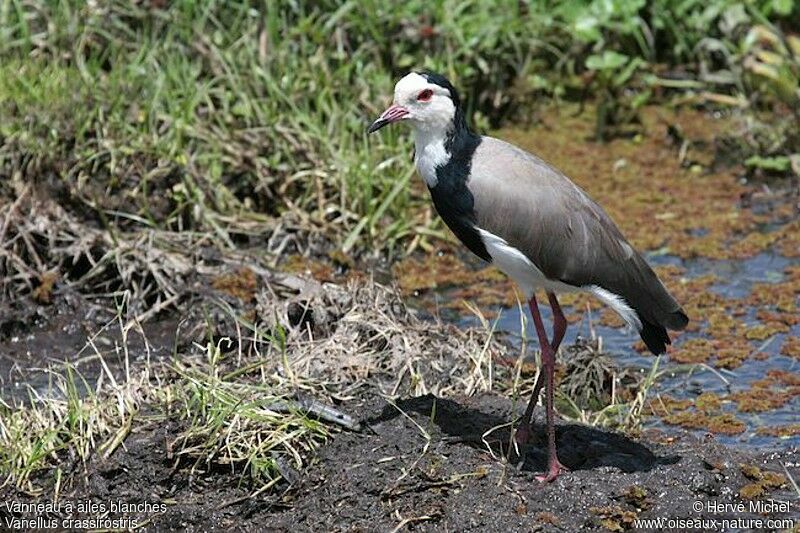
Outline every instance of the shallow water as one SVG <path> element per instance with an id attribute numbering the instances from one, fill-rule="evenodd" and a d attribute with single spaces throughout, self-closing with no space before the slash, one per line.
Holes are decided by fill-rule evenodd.
<path id="1" fill-rule="evenodd" d="M 52 397 L 63 398 L 63 367 L 67 362 L 75 372 L 75 388 L 81 395 L 95 387 L 100 378 L 108 380 L 109 371 L 116 381 L 125 379 L 126 369 L 169 357 L 173 350 L 178 321 L 173 318 L 145 323 L 141 329 L 131 328 L 123 336 L 122 325 L 106 309 L 81 303 L 75 309 L 41 308 L 31 305 L 30 323 L 22 325 L 22 330 L 0 338 L 0 398 L 11 405 L 31 399 Z"/>
<path id="2" fill-rule="evenodd" d="M 705 168 L 702 174 L 691 173 L 679 160 L 678 150 L 664 134 L 664 123 L 678 123 L 697 146 L 713 146 L 716 132 L 730 132 L 733 126 L 689 109 L 674 115 L 663 109 L 652 109 L 643 116 L 646 134 L 638 141 L 618 139 L 606 144 L 582 141 L 591 137 L 593 121 L 590 115 L 548 113 L 541 121 L 559 127 L 541 127 L 530 130 L 507 130 L 496 134 L 540 155 L 570 175 L 619 222 L 624 233 L 638 250 L 668 247 L 676 255 L 648 254 L 648 259 L 653 265 L 682 267 L 686 279 L 715 274 L 719 280 L 708 290 L 730 299 L 744 300 L 755 282 L 780 283 L 784 269 L 795 261 L 780 255 L 779 240 L 764 244 L 756 238 L 749 247 L 735 248 L 750 236 L 778 235 L 781 228 L 793 227 L 795 245 L 800 232 L 794 207 L 783 197 L 766 195 L 739 179 L 742 172 Z M 97 317 L 84 304 L 71 306 L 54 318 L 48 310 L 43 318 L 23 308 L 24 331 L 8 333 L 0 321 L 0 398 L 26 398 L 30 387 L 43 394 L 49 392 L 50 374 L 37 369 L 67 360 L 76 362 L 79 371 L 90 381 L 108 368 L 119 378 L 128 359 L 141 362 L 148 352 L 153 358 L 169 357 L 175 345 L 175 320 L 145 324 L 145 338 L 133 332 L 125 354 L 118 325 L 113 322 L 96 337 L 97 332 L 114 317 Z M 800 357 L 793 359 L 779 353 L 786 336 L 800 336 L 800 325 L 794 325 L 788 333 L 780 333 L 765 341 L 751 341 L 752 352 L 763 351 L 769 355 L 765 361 L 748 358 L 733 371 L 678 363 L 662 357 L 661 368 L 672 371 L 661 378 L 653 392 L 692 400 L 704 391 L 723 395 L 745 390 L 773 369 L 798 373 Z M 736 412 L 736 416 L 747 424 L 746 432 L 733 436 L 718 435 L 720 441 L 747 447 L 800 445 L 800 435 L 784 439 L 756 435 L 757 428 L 800 424 L 800 396 L 794 396 L 789 402 L 771 411 L 751 414 Z M 594 320 L 594 330 L 602 340 L 603 349 L 621 366 L 646 372 L 656 359 L 632 349 L 638 335 L 601 324 Z M 514 343 L 520 344 L 520 308 L 502 309 L 497 326 Z M 448 289 L 422 287 L 424 301 L 452 302 L 459 287 Z M 479 324 L 477 319 L 462 310 L 441 309 L 442 318 L 464 326 Z M 565 343 L 574 342 L 577 336 L 590 337 L 588 320 L 569 326 Z M 689 256 L 740 257 L 770 246 L 777 248 L 746 259 L 724 260 L 706 258 L 682 259 Z M 365 265 L 378 281 L 392 283 L 395 277 L 376 265 Z M 698 332 L 683 333 L 675 342 L 677 348 L 690 339 L 708 336 L 703 326 Z M 736 319 L 748 325 L 757 323 L 755 307 Z M 656 417 L 648 417 L 646 426 L 670 429 Z M 430 278 L 424 264 L 419 272 L 424 284 Z M 733 413 L 737 405 L 728 401 L 722 409 Z M 531 347 L 538 344 L 532 330 L 527 333 Z M 548 305 L 541 306 L 546 320 L 551 319 Z M 329 270 L 325 277 L 335 277 L 329 265 L 321 265 Z M 433 249 L 441 245 L 438 241 L 422 248 Z M 94 338 L 94 346 L 87 346 L 86 338 Z M 761 201 L 750 197 L 762 193 Z M 431 307 L 417 300 L 419 307 Z"/>
<path id="3" fill-rule="evenodd" d="M 569 176 L 607 211 L 637 250 L 669 250 L 645 255 L 650 263 L 668 273 L 663 278 L 699 329 L 676 336 L 671 354 L 661 358 L 659 369 L 665 371 L 650 394 L 694 401 L 703 392 L 717 393 L 722 401 L 721 413 L 732 414 L 747 426 L 745 431 L 732 436 L 714 434 L 719 441 L 742 447 L 779 448 L 800 445 L 796 424 L 800 428 L 800 398 L 795 380 L 800 371 L 800 354 L 782 355 L 781 350 L 786 338 L 800 336 L 800 323 L 763 340 L 746 341 L 746 336 L 763 337 L 779 328 L 756 318 L 760 303 L 784 329 L 794 316 L 800 294 L 796 269 L 789 281 L 785 269 L 798 263 L 800 229 L 796 199 L 789 194 L 792 186 L 751 182 L 743 166 L 716 166 L 714 146 L 740 126 L 738 119 L 712 120 L 700 111 L 685 109 L 673 113 L 663 109 L 647 109 L 643 114 L 643 134 L 638 142 L 620 138 L 607 143 L 587 142 L 593 126 L 584 114 L 545 113 L 541 126 L 525 129 L 506 129 L 495 134 L 539 155 Z M 465 326 L 481 324 L 463 305 L 452 305 L 460 298 L 472 301 L 483 294 L 478 290 L 439 289 L 448 283 L 444 276 L 437 276 L 432 290 L 424 285 L 426 273 L 423 267 L 406 279 L 405 293 L 415 293 L 418 286 L 424 300 L 417 305 L 429 311 L 436 308 L 443 319 Z M 648 372 L 656 359 L 633 349 L 639 338 L 637 334 L 605 325 L 600 312 L 591 311 L 591 324 L 604 349 L 620 367 Z M 520 345 L 520 313 L 530 314 L 526 306 L 513 306 L 513 297 L 503 302 L 496 298 L 478 307 L 485 313 L 501 310 L 496 328 L 514 343 Z M 759 413 L 741 412 L 737 401 L 753 396 L 730 397 L 738 392 L 750 391 L 754 382 L 764 380 L 773 369 L 788 374 L 772 380 L 759 400 L 792 397 L 780 407 Z M 664 132 L 667 123 L 678 127 L 692 143 L 697 168 L 690 170 Z M 564 306 L 566 315 L 582 313 L 583 319 L 569 326 L 565 343 L 573 343 L 578 335 L 591 338 L 589 313 Z M 705 353 L 694 345 L 680 348 L 691 340 L 711 340 L 713 353 L 705 364 L 681 364 L 676 360 L 702 359 Z M 677 429 L 655 416 L 646 417 L 645 426 L 670 431 Z M 758 435 L 758 428 L 779 429 L 794 436 L 783 438 Z M 752 290 L 755 283 L 783 284 L 773 291 Z M 538 342 L 531 325 L 525 338 L 535 350 Z M 552 316 L 546 301 L 540 307 L 547 323 Z M 451 263 L 430 261 L 431 267 L 449 268 Z M 759 351 L 767 355 L 761 360 L 756 355 Z M 709 287 L 709 275 L 716 277 Z M 485 288 L 484 278 L 476 278 Z M 745 359 L 736 367 L 740 355 Z"/>
<path id="4" fill-rule="evenodd" d="M 761 361 L 749 358 L 735 370 L 711 370 L 708 366 L 679 364 L 670 360 L 669 356 L 662 357 L 660 369 L 667 371 L 659 380 L 651 393 L 651 398 L 657 393 L 666 394 L 681 399 L 693 399 L 703 392 L 712 392 L 722 395 L 749 389 L 752 382 L 764 378 L 768 370 L 776 369 L 796 373 L 800 370 L 800 362 L 779 353 L 784 339 L 789 335 L 800 336 L 800 325 L 795 325 L 788 334 L 778 334 L 765 341 L 750 341 L 754 351 L 765 351 L 770 357 Z M 783 279 L 783 270 L 794 262 L 774 252 L 759 254 L 749 259 L 736 261 L 701 259 L 686 260 L 666 255 L 651 255 L 646 258 L 652 265 L 673 265 L 685 268 L 685 277 L 691 278 L 714 273 L 719 279 L 709 290 L 729 298 L 744 298 L 749 295 L 752 285 L 759 282 L 777 283 Z M 800 423 L 800 395 L 775 410 L 758 413 L 740 413 L 733 402 L 723 406 L 723 412 L 732 412 L 748 426 L 745 432 L 734 436 L 716 435 L 716 439 L 724 443 L 762 451 L 766 448 L 781 448 L 800 445 L 800 435 L 785 438 L 757 435 L 756 430 L 763 426 L 781 426 Z M 632 369 L 647 373 L 656 359 L 652 356 L 641 354 L 632 348 L 638 337 L 634 332 L 602 325 L 593 320 L 594 333 L 602 339 L 602 347 L 620 367 Z M 517 347 L 520 343 L 520 307 L 501 310 L 497 320 L 497 331 L 506 334 Z M 569 326 L 563 346 L 574 341 L 579 335 L 585 338 L 591 336 L 585 316 L 581 322 Z M 444 314 L 445 319 L 453 320 L 461 326 L 480 326 L 479 320 L 471 315 Z M 670 431 L 676 428 L 665 424 L 658 417 L 648 416 L 643 426 Z M 701 326 L 700 332 L 686 332 L 674 341 L 676 348 L 691 338 L 706 337 Z M 759 323 L 755 317 L 756 309 L 752 307 L 745 316 L 739 318 L 749 325 Z M 526 334 L 529 345 L 535 348 L 539 344 L 531 325 Z M 553 318 L 546 302 L 540 306 L 546 325 Z M 523 306 L 527 324 L 532 324 L 527 306 Z M 438 298 L 448 298 L 445 290 Z M 701 322 L 703 317 L 690 317 Z M 567 313 L 572 309 L 564 306 Z M 707 433 L 699 429 L 698 434 Z"/>

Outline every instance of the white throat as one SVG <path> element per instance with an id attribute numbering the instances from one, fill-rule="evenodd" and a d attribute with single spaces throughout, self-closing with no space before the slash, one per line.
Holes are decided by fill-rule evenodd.
<path id="1" fill-rule="evenodd" d="M 415 165 L 429 188 L 437 187 L 438 179 L 436 173 L 436 168 L 444 165 L 449 161 L 450 155 L 445 148 L 445 143 L 447 135 L 447 130 L 438 128 L 426 128 L 414 127 L 415 151 Z"/>

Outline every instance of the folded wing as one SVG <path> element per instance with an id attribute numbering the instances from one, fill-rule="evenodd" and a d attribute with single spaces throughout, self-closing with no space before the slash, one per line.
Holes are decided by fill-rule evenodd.
<path id="1" fill-rule="evenodd" d="M 638 315 L 642 323 L 642 337 L 653 352 L 662 353 L 669 340 L 665 329 L 684 329 L 689 319 L 643 258 L 630 245 L 604 210 L 568 178 L 542 160 L 508 143 L 485 136 L 473 159 L 468 187 L 474 196 L 477 226 L 500 237 L 521 251 L 547 277 L 575 287 L 597 286 L 622 298 Z"/>

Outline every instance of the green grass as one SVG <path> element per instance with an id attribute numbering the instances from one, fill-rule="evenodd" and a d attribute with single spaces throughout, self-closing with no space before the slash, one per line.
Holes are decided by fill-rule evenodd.
<path id="1" fill-rule="evenodd" d="M 193 244 L 209 233 L 230 249 L 253 222 L 283 221 L 347 251 L 399 252 L 415 235 L 436 236 L 438 220 L 424 218 L 425 193 L 414 186 L 408 131 L 389 128 L 369 138 L 364 129 L 389 101 L 395 79 L 411 68 L 426 67 L 441 71 L 463 90 L 472 119 L 483 131 L 515 119 L 525 123 L 529 111 L 548 101 L 597 99 L 605 111 L 598 135 L 646 102 L 678 92 L 681 96 L 718 95 L 717 101 L 745 102 L 754 122 L 763 110 L 797 109 L 800 44 L 786 36 L 800 7 L 776 0 L 751 2 L 676 0 L 622 2 L 601 0 L 554 2 L 414 0 L 400 4 L 378 1 L 269 1 L 175 0 L 161 10 L 157 2 L 10 0 L 0 3 L 0 197 L 19 198 L 15 184 L 42 184 L 74 218 L 105 230 L 101 245 L 87 241 L 80 246 L 102 251 L 100 260 L 82 280 L 94 275 L 112 292 L 158 285 L 151 302 L 170 302 L 172 278 L 186 275 L 188 260 L 167 268 L 145 252 L 169 250 L 155 231 L 142 247 L 141 230 L 178 232 Z M 0 406 L 0 468 L 17 487 L 33 491 L 35 474 L 65 458 L 85 462 L 95 450 L 111 454 L 138 423 L 144 406 L 182 424 L 173 447 L 200 467 L 213 462 L 240 466 L 267 485 L 279 477 L 278 457 L 288 457 L 298 466 L 305 452 L 327 436 L 326 427 L 298 412 L 277 410 L 297 385 L 219 374 L 213 345 L 207 364 L 160 369 L 158 379 L 149 371 L 117 385 L 109 375 L 101 391 L 92 391 L 74 370 L 54 375 L 53 397 L 32 397 L 29 407 Z M 800 146 L 790 112 L 768 134 L 758 135 L 751 167 L 791 170 Z M 574 416 L 598 424 L 636 425 L 644 396 L 631 405 L 617 402 L 597 415 L 574 406 Z M 62 227 L 40 250 L 43 254 L 69 242 Z M 15 237 L 21 265 L 35 264 L 21 249 L 35 246 Z M 45 259 L 43 267 L 70 270 L 63 249 L 57 266 Z M 70 238 L 75 242 L 90 232 L 77 223 Z M 487 361 L 488 378 L 474 381 L 492 388 L 492 370 Z M 174 381 L 150 389 L 164 375 Z M 0 271 L 14 271 L 3 257 Z M 670 77 L 677 68 L 686 79 Z"/>
<path id="2" fill-rule="evenodd" d="M 292 408 L 290 388 L 274 376 L 262 376 L 256 381 L 231 378 L 222 373 L 218 363 L 221 356 L 218 347 L 210 344 L 207 348 L 209 356 L 206 365 L 190 365 L 177 363 L 173 370 L 180 378 L 175 386 L 158 390 L 171 419 L 180 421 L 185 428 L 169 446 L 179 456 L 187 457 L 194 462 L 193 471 L 197 468 L 206 468 L 211 464 L 220 464 L 262 483 L 261 489 L 271 486 L 279 480 L 288 467 L 299 470 L 304 466 L 306 456 L 332 431 L 325 424 L 310 417 L 299 408 Z"/>
<path id="3" fill-rule="evenodd" d="M 290 384 L 269 376 L 246 380 L 229 378 L 221 371 L 219 349 L 210 343 L 206 350 L 210 356 L 206 361 L 189 357 L 174 365 L 127 365 L 134 373 L 118 383 L 109 372 L 93 380 L 86 379 L 71 366 L 51 369 L 52 385 L 45 391 L 31 392 L 27 402 L 0 405 L 0 486 L 10 484 L 28 494 L 40 494 L 46 488 L 59 491 L 51 476 L 40 476 L 44 472 L 57 475 L 96 456 L 109 457 L 119 448 L 131 432 L 156 423 L 171 423 L 175 431 L 166 447 L 176 458 L 186 458 L 192 472 L 205 471 L 215 465 L 225 467 L 245 480 L 252 481 L 257 490 L 265 490 L 275 484 L 288 469 L 301 469 L 311 451 L 330 434 L 331 429 L 293 402 Z"/>
<path id="4" fill-rule="evenodd" d="M 444 72 L 462 87 L 477 123 L 484 129 L 525 115 L 524 111 L 549 98 L 583 98 L 586 72 L 596 72 L 587 94 L 600 93 L 613 106 L 640 106 L 663 81 L 658 75 L 665 65 L 685 63 L 690 73 L 709 69 L 731 74 L 742 57 L 735 51 L 744 27 L 768 15 L 778 22 L 791 19 L 780 2 L 761 1 L 745 7 L 730 1 L 633 3 L 587 1 L 522 3 L 509 0 L 491 2 L 413 1 L 397 6 L 377 1 L 314 2 L 174 1 L 161 10 L 148 3 L 11 0 L 0 6 L 0 167 L 6 175 L 19 170 L 27 180 L 52 176 L 63 182 L 74 207 L 108 227 L 123 224 L 178 230 L 214 230 L 230 245 L 239 220 L 293 215 L 307 232 L 323 234 L 334 246 L 363 250 L 368 243 L 390 250 L 429 223 L 409 217 L 425 199 L 411 188 L 410 145 L 402 128 L 367 138 L 364 128 L 389 100 L 394 79 L 412 67 L 431 67 Z M 747 80 L 729 74 L 725 81 L 703 81 L 699 86 L 721 92 L 749 91 Z M 610 65 L 597 59 L 610 50 L 621 60 Z M 631 104 L 621 93 L 631 87 L 641 95 Z M 628 114 L 609 112 L 610 121 Z"/>
<path id="5" fill-rule="evenodd" d="M 136 409 L 143 399 L 141 381 L 131 380 L 123 384 L 109 383 L 95 391 L 74 368 L 68 366 L 61 372 L 51 372 L 51 387 L 43 393 L 30 390 L 28 405 L 10 405 L 4 402 L 0 406 L 0 472 L 5 478 L 3 484 L 12 483 L 18 488 L 31 493 L 40 492 L 30 481 L 47 465 L 65 466 L 71 463 L 86 461 L 98 448 L 112 452 L 119 444 L 118 432 L 123 428 L 129 428 Z"/>
<path id="6" fill-rule="evenodd" d="M 799 52 L 783 33 L 800 8 L 771 0 L 743 3 L 721 0 L 519 2 L 515 0 L 477 1 L 268 1 L 176 0 L 160 10 L 157 2 L 9 0 L 0 3 L 0 198 L 21 199 L 18 185 L 41 184 L 72 217 L 43 230 L 23 213 L 3 205 L 6 221 L 16 221 L 0 239 L 8 247 L 0 262 L 0 273 L 12 280 L 1 292 L 14 298 L 34 287 L 36 275 L 51 269 L 85 292 L 114 299 L 127 292 L 124 308 L 144 321 L 177 301 L 182 283 L 196 264 L 190 250 L 212 234 L 221 245 L 234 249 L 239 235 L 279 220 L 307 234 L 350 252 L 400 253 L 414 235 L 439 236 L 438 220 L 423 217 L 429 203 L 420 187 L 414 186 L 408 131 L 390 127 L 369 138 L 364 129 L 389 101 L 395 79 L 413 67 L 441 70 L 463 90 L 473 121 L 484 131 L 514 119 L 524 123 L 530 111 L 548 101 L 598 99 L 610 124 L 629 115 L 659 92 L 695 96 L 704 92 L 749 104 L 756 145 L 751 167 L 790 170 L 800 146 L 791 112 L 772 128 L 757 124 L 758 113 L 796 104 Z M 21 405 L 0 404 L 0 471 L 8 484 L 28 493 L 42 493 L 42 473 L 55 472 L 55 493 L 72 465 L 115 453 L 130 433 L 152 423 L 172 422 L 177 429 L 167 449 L 199 471 L 221 464 L 266 490 L 290 469 L 301 469 L 308 455 L 333 429 L 291 405 L 296 390 L 328 390 L 307 377 L 264 372 L 261 358 L 234 370 L 222 364 L 220 350 L 209 341 L 204 360 L 185 354 L 171 365 L 145 366 L 118 383 L 108 371 L 94 388 L 72 367 L 52 373 L 52 388 Z M 566 415 L 595 425 L 636 428 L 647 393 L 658 376 L 655 365 L 637 397 L 627 402 L 615 397 L 597 411 L 582 407 L 572 393 L 559 394 Z M 490 335 L 483 349 L 463 353 L 470 375 L 445 391 L 497 390 L 514 396 L 520 389 L 521 358 L 512 387 L 498 377 L 488 350 Z M 417 358 L 396 370 L 396 392 L 406 371 L 412 394 L 438 389 L 424 379 L 429 360 Z M 94 256 L 95 266 L 73 278 L 74 258 Z M 771 38 L 747 37 L 759 23 Z M 286 338 L 275 341 L 286 359 Z M 688 79 L 669 77 L 678 68 Z M 601 139 L 609 124 L 597 124 Z"/>
<path id="7" fill-rule="evenodd" d="M 53 172 L 68 184 L 72 196 L 104 219 L 121 210 L 153 225 L 169 229 L 203 229 L 218 225 L 219 214 L 247 216 L 251 211 L 276 216 L 293 209 L 306 214 L 312 228 L 333 229 L 340 236 L 353 229 L 365 214 L 369 221 L 363 233 L 387 240 L 409 231 L 404 225 L 381 226 L 378 219 L 388 210 L 393 219 L 408 206 L 408 187 L 395 186 L 408 181 L 409 158 L 397 159 L 396 138 L 392 134 L 373 140 L 387 144 L 369 145 L 364 129 L 370 115 L 377 113 L 391 89 L 390 76 L 364 52 L 329 56 L 325 47 L 331 32 L 316 13 L 283 22 L 292 13 L 260 14 L 241 4 L 206 2 L 198 4 L 178 3 L 166 13 L 111 4 L 108 12 L 54 3 L 37 14 L 31 10 L 15 29 L 19 39 L 7 44 L 0 76 L 4 160 L 30 156 L 38 163 L 32 173 Z M 167 201 L 149 202 L 152 196 L 163 196 Z M 6 33 L 12 15 L 5 11 Z"/>

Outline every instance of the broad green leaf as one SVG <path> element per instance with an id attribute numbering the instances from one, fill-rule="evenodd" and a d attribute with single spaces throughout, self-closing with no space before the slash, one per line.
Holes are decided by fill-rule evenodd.
<path id="1" fill-rule="evenodd" d="M 625 55 L 612 50 L 607 50 L 602 53 L 602 55 L 594 54 L 588 57 L 586 61 L 586 68 L 593 70 L 613 70 L 622 67 L 631 59 Z"/>
<path id="2" fill-rule="evenodd" d="M 782 172 L 788 171 L 791 167 L 791 159 L 787 156 L 764 157 L 757 155 L 749 157 L 745 162 L 745 165 L 749 167 L 762 168 L 760 169 Z"/>
<path id="3" fill-rule="evenodd" d="M 791 13 L 794 6 L 794 0 L 772 0 L 772 7 L 777 14 L 784 16 L 788 15 Z"/>

